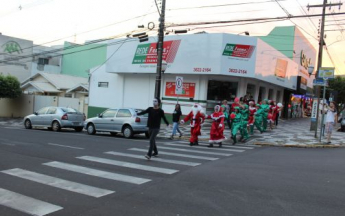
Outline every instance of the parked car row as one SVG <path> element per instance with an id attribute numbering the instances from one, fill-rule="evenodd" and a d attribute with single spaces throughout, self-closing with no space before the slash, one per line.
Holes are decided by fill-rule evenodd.
<path id="1" fill-rule="evenodd" d="M 115 135 L 121 132 L 125 138 L 130 138 L 137 134 L 144 133 L 148 138 L 147 115 L 139 116 L 135 115 L 143 110 L 131 108 L 127 108 L 109 109 L 93 118 L 86 119 L 84 114 L 72 108 L 64 107 L 44 107 L 33 114 L 29 115 L 24 118 L 24 125 L 26 129 L 31 129 L 35 127 L 44 127 L 54 131 L 59 131 L 63 128 L 72 128 L 79 132 L 85 129 L 89 135 L 93 135 L 99 132 L 110 132 L 111 135 Z"/>

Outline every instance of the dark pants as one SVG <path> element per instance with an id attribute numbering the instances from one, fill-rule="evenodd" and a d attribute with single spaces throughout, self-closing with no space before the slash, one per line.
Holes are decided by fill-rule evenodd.
<path id="1" fill-rule="evenodd" d="M 149 129 L 150 139 L 150 145 L 148 153 L 148 156 L 152 157 L 152 151 L 156 154 L 158 154 L 158 152 L 155 140 L 157 135 L 158 135 L 160 129 L 158 128 L 151 128 Z"/>
<path id="2" fill-rule="evenodd" d="M 279 114 L 278 113 L 275 120 L 275 124 L 277 127 L 279 119 Z"/>
<path id="3" fill-rule="evenodd" d="M 226 119 L 229 129 L 231 130 L 231 124 L 230 117 Z"/>

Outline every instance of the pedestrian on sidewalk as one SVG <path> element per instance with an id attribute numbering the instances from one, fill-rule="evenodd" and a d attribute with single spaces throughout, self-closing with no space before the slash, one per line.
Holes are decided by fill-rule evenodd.
<path id="1" fill-rule="evenodd" d="M 209 145 L 208 147 L 213 147 L 214 142 L 215 143 L 218 143 L 220 148 L 221 146 L 222 148 L 222 143 L 225 139 L 224 134 L 224 128 L 225 128 L 224 124 L 225 116 L 220 106 L 218 105 L 217 104 L 214 108 L 214 113 L 208 116 L 206 116 L 207 119 L 211 119 L 213 120 L 210 132 L 210 136 Z"/>
<path id="2" fill-rule="evenodd" d="M 254 134 L 253 130 L 254 132 L 254 119 L 255 121 L 254 115 L 257 110 L 255 106 L 254 101 L 249 101 L 249 115 L 247 127 L 248 131 L 251 134 L 249 135 L 253 135 Z"/>
<path id="3" fill-rule="evenodd" d="M 194 104 L 192 108 L 192 110 L 182 121 L 181 119 L 181 124 L 183 124 L 188 121 L 190 120 L 191 133 L 190 142 L 190 146 L 197 145 L 198 145 L 198 136 L 201 135 L 201 125 L 204 121 L 205 120 L 205 116 L 203 112 L 202 107 L 198 104 Z"/>
<path id="4" fill-rule="evenodd" d="M 331 102 L 329 107 L 326 103 L 325 105 L 326 111 L 327 111 L 326 118 L 326 126 L 327 140 L 327 144 L 331 144 L 331 137 L 333 129 L 337 122 L 337 111 L 336 107 L 335 102 Z"/>
<path id="5" fill-rule="evenodd" d="M 141 115 L 148 114 L 147 127 L 149 128 L 150 142 L 150 146 L 148 152 L 145 156 L 148 160 L 150 160 L 152 156 L 158 156 L 158 150 L 156 144 L 156 136 L 158 135 L 160 128 L 162 118 L 165 122 L 168 127 L 169 123 L 166 118 L 164 112 L 160 107 L 161 105 L 161 101 L 158 97 L 153 100 L 153 107 L 150 107 L 145 110 L 141 112 L 137 113 L 137 115 Z M 152 151 L 154 152 L 152 155 Z"/>
<path id="6" fill-rule="evenodd" d="M 180 104 L 176 104 L 175 107 L 175 109 L 172 116 L 173 124 L 173 128 L 172 135 L 170 137 L 171 140 L 173 140 L 173 138 L 176 134 L 176 131 L 178 131 L 180 135 L 179 137 L 181 138 L 182 137 L 182 133 L 179 128 L 179 124 L 180 118 L 182 114 Z"/>
<path id="7" fill-rule="evenodd" d="M 241 128 L 242 120 L 242 116 L 240 112 L 240 107 L 235 107 L 235 112 L 234 112 L 231 114 L 232 124 L 231 139 L 233 140 L 233 144 L 234 146 L 237 142 L 237 134 L 238 132 Z"/>
<path id="8" fill-rule="evenodd" d="M 268 117 L 269 107 L 268 103 L 268 99 L 264 99 L 266 100 L 263 100 L 261 104 L 262 114 L 263 125 L 262 125 L 264 133 L 267 129 Z"/>
<path id="9" fill-rule="evenodd" d="M 223 100 L 222 105 L 222 106 L 224 109 L 223 113 L 225 117 L 225 119 L 228 125 L 229 129 L 231 129 L 231 124 L 229 116 L 230 112 L 230 105 L 229 107 L 228 102 L 227 100 Z"/>

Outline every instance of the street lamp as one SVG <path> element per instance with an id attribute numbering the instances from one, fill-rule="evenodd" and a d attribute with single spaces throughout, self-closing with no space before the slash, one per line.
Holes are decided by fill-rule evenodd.
<path id="1" fill-rule="evenodd" d="M 309 66 L 308 68 L 308 72 L 310 76 L 313 75 L 314 69 L 316 67 L 312 66 Z"/>
<path id="2" fill-rule="evenodd" d="M 168 66 L 167 62 L 164 60 L 162 60 L 162 65 L 161 70 L 163 74 L 166 70 Z"/>

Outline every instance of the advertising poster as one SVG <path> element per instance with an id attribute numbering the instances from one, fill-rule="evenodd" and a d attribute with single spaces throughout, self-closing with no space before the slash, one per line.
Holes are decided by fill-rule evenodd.
<path id="1" fill-rule="evenodd" d="M 183 87 L 182 94 L 177 95 L 176 93 L 175 95 L 176 86 L 176 82 L 166 82 L 165 95 L 165 96 L 174 97 L 180 96 L 178 97 L 194 98 L 195 96 L 195 83 L 183 83 Z"/>
<path id="2" fill-rule="evenodd" d="M 281 59 L 277 59 L 277 61 L 275 69 L 275 76 L 282 78 L 285 78 L 286 76 L 287 69 L 288 63 L 286 60 Z"/>

